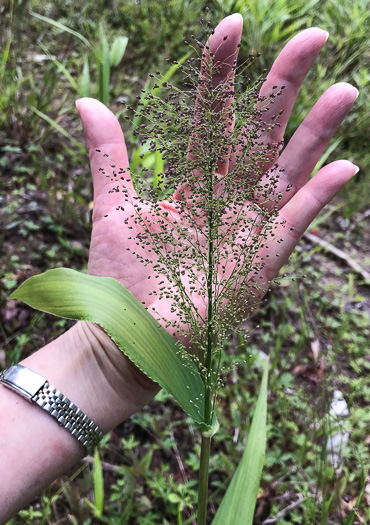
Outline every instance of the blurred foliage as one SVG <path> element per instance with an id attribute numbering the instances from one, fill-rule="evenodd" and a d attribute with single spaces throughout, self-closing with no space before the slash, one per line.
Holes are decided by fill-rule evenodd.
<path id="1" fill-rule="evenodd" d="M 369 136 L 370 126 L 369 107 L 370 103 L 369 80 L 370 47 L 369 42 L 370 11 L 367 0 L 344 1 L 328 0 L 259 0 L 215 0 L 208 2 L 197 0 L 173 0 L 165 3 L 152 0 L 105 1 L 77 3 L 72 0 L 50 2 L 38 0 L 10 0 L 0 7 L 5 31 L 1 34 L 0 75 L 3 87 L 0 96 L 0 134 L 5 132 L 3 140 L 19 137 L 25 145 L 45 130 L 41 119 L 30 110 L 31 106 L 56 118 L 67 113 L 73 120 L 78 121 L 73 106 L 75 94 L 66 80 L 71 77 L 78 85 L 82 94 L 101 92 L 103 88 L 93 84 L 95 79 L 104 79 L 105 93 L 109 88 L 112 109 L 118 113 L 117 101 L 131 102 L 145 83 L 147 73 L 155 68 L 166 69 L 165 58 L 177 59 L 187 52 L 182 40 L 193 33 L 202 38 L 199 21 L 207 4 L 215 21 L 232 12 L 240 12 L 244 18 L 244 31 L 241 52 L 241 60 L 251 52 L 261 52 L 261 58 L 254 67 L 256 75 L 265 67 L 269 67 L 284 43 L 305 27 L 319 26 L 330 32 L 329 40 L 299 94 L 294 113 L 287 130 L 288 140 L 321 93 L 333 83 L 343 81 L 350 82 L 359 89 L 360 95 L 352 111 L 336 135 L 340 142 L 326 161 L 346 157 L 361 166 L 360 174 L 344 189 L 345 211 L 347 216 L 366 207 L 370 159 L 368 143 L 364 138 Z M 118 38 L 128 38 L 127 47 L 122 63 L 104 72 L 98 69 L 107 38 L 111 43 Z M 49 18 L 79 34 L 82 39 L 40 20 L 29 16 L 29 10 Z M 45 50 L 66 69 L 68 77 L 45 55 Z M 100 94 L 99 98 L 108 100 L 107 95 Z M 91 49 L 83 42 L 82 38 L 86 39 Z"/>

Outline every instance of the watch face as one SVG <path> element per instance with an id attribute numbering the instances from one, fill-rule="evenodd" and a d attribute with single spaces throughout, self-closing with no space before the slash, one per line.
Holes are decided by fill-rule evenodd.
<path id="1" fill-rule="evenodd" d="M 43 377 L 36 373 L 21 365 L 14 365 L 3 372 L 0 380 L 7 386 L 20 394 L 30 400 L 40 389 L 44 385 L 45 381 Z"/>

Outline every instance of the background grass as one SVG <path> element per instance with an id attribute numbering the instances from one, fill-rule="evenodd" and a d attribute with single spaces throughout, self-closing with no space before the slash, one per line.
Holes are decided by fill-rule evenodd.
<path id="1" fill-rule="evenodd" d="M 80 269 L 86 267 L 90 234 L 92 189 L 81 127 L 73 101 L 82 94 L 108 98 L 109 107 L 119 116 L 132 155 L 137 149 L 121 102 L 134 106 L 151 70 L 168 71 L 167 58 L 179 60 L 188 50 L 182 41 L 192 34 L 203 37 L 199 21 L 207 4 L 216 23 L 222 16 L 238 11 L 245 17 L 241 59 L 256 50 L 262 54 L 250 73 L 256 75 L 270 65 L 285 42 L 301 29 L 317 25 L 330 32 L 330 39 L 302 87 L 287 132 L 287 141 L 322 92 L 336 81 L 348 81 L 360 89 L 360 95 L 321 163 L 344 157 L 360 165 L 360 173 L 317 219 L 310 230 L 342 250 L 366 269 L 369 265 L 369 146 L 369 3 L 364 0 L 287 0 L 141 1 L 98 0 L 94 2 L 9 0 L 1 3 L 0 92 L 0 281 L 0 365 L 4 367 L 21 359 L 69 327 L 69 323 L 33 311 L 8 299 L 9 293 L 27 277 L 53 267 L 65 266 Z M 368 284 L 343 261 L 327 253 L 309 239 L 303 238 L 284 272 L 289 276 L 307 275 L 294 281 L 284 277 L 249 323 L 250 335 L 236 368 L 220 391 L 221 432 L 215 437 L 211 471 L 211 515 L 215 511 L 244 448 L 261 374 L 258 355 L 262 351 L 271 355 L 272 369 L 269 390 L 269 436 L 267 458 L 254 523 L 344 524 L 369 522 L 368 448 L 370 443 L 369 324 L 370 300 Z M 195 473 L 198 467 L 199 440 L 194 428 L 177 406 L 162 391 L 157 400 L 106 437 L 99 449 L 100 459 L 89 457 L 12 520 L 13 524 L 73 523 L 154 524 L 191 523 L 197 490 Z M 118 37 L 129 38 L 121 65 L 102 70 L 102 62 Z M 335 389 L 342 392 L 350 413 L 341 419 L 329 415 Z M 334 468 L 331 438 L 341 434 L 340 468 Z M 224 353 L 234 354 L 233 337 Z"/>

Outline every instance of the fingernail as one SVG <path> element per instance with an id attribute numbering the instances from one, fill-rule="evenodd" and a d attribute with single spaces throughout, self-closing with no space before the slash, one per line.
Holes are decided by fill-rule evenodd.
<path id="1" fill-rule="evenodd" d="M 357 94 L 356 95 L 356 99 L 357 99 L 359 95 L 359 90 L 357 88 L 353 88 L 356 90 Z"/>
<path id="2" fill-rule="evenodd" d="M 76 106 L 78 112 L 80 113 L 79 104 L 80 100 L 78 98 L 75 102 L 75 106 Z"/>
<path id="3" fill-rule="evenodd" d="M 354 175 L 358 173 L 360 169 L 359 166 L 356 165 L 352 163 L 355 169 Z"/>
<path id="4" fill-rule="evenodd" d="M 324 32 L 326 35 L 325 43 L 327 41 L 329 36 L 329 32 L 328 31 L 324 31 Z"/>

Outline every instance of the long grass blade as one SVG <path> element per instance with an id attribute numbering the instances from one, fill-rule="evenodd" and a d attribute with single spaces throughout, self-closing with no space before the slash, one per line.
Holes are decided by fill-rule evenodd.
<path id="1" fill-rule="evenodd" d="M 30 11 L 31 16 L 32 16 L 49 24 L 57 28 L 62 31 L 67 32 L 78 38 L 90 49 L 92 49 L 92 47 L 89 42 L 84 36 L 61 23 L 48 17 L 39 14 L 32 11 Z"/>
<path id="2" fill-rule="evenodd" d="M 85 146 L 83 145 L 62 127 L 52 118 L 39 110 L 33 106 L 30 106 L 30 109 L 49 124 L 57 131 L 60 133 L 69 140 L 81 150 L 81 152 L 85 152 L 86 150 Z"/>
<path id="3" fill-rule="evenodd" d="M 101 517 L 103 513 L 104 503 L 104 485 L 103 470 L 98 450 L 96 447 L 94 454 L 93 479 L 94 499 L 96 516 Z"/>
<path id="4" fill-rule="evenodd" d="M 99 69 L 99 99 L 103 104 L 108 105 L 109 101 L 110 81 L 110 53 L 107 38 L 102 23 L 100 26 L 100 32 L 101 54 Z"/>
<path id="5" fill-rule="evenodd" d="M 4 50 L 1 57 L 0 73 L 0 77 L 1 79 L 4 75 L 7 62 L 9 57 L 10 51 L 11 42 L 11 38 L 9 37 L 7 40 L 7 42 Z"/>
<path id="6" fill-rule="evenodd" d="M 85 55 L 83 68 L 82 73 L 79 80 L 79 93 L 81 97 L 90 97 L 91 95 L 91 88 L 90 71 L 88 57 L 86 56 Z"/>
<path id="7" fill-rule="evenodd" d="M 313 176 L 324 164 L 327 160 L 330 155 L 332 154 L 342 141 L 343 139 L 342 137 L 338 137 L 329 147 L 327 147 L 325 151 L 322 156 L 321 156 L 314 169 L 311 176 Z"/>
<path id="8" fill-rule="evenodd" d="M 77 83 L 68 70 L 63 64 L 52 55 L 50 53 L 47 48 L 42 42 L 38 42 L 40 47 L 49 58 L 57 67 L 62 74 L 66 77 L 73 89 L 77 92 L 78 92 L 78 87 Z"/>
<path id="9" fill-rule="evenodd" d="M 230 484 L 213 521 L 211 525 L 252 525 L 262 471 L 264 463 L 266 444 L 267 395 L 268 377 L 268 359 L 265 359 L 260 392 L 256 405 L 246 447 L 239 465 Z"/>

